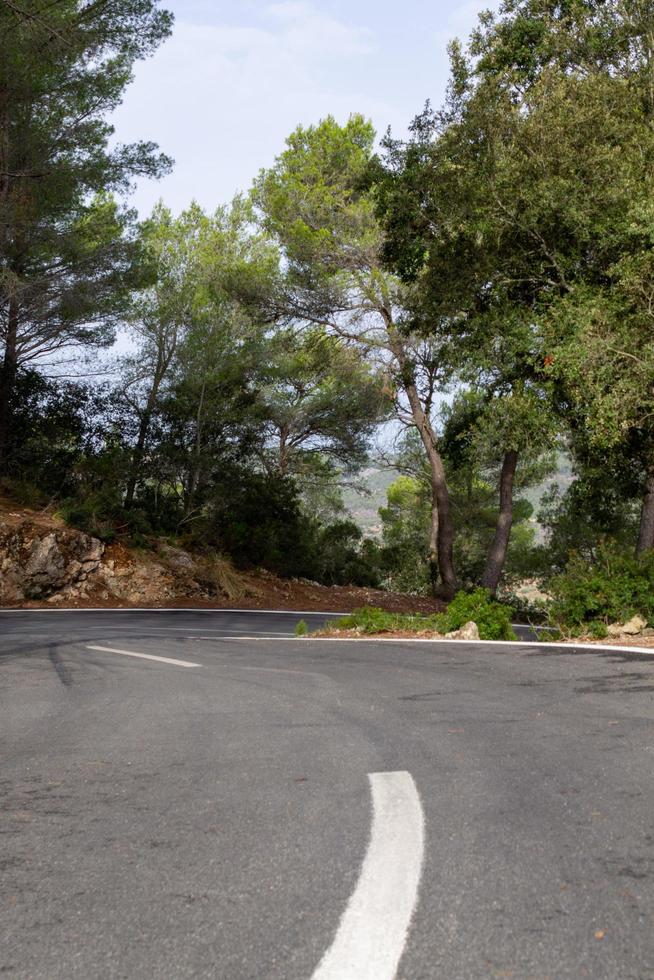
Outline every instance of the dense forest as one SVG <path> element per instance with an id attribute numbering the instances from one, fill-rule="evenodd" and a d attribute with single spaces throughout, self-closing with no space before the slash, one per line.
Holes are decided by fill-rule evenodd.
<path id="1" fill-rule="evenodd" d="M 154 144 L 116 145 L 109 119 L 127 90 L 136 61 L 151 55 L 175 27 L 155 0 L 0 0 L 0 482 L 5 495 L 28 506 L 56 507 L 69 523 L 107 541 L 118 538 L 144 547 L 162 537 L 202 551 L 229 555 L 236 564 L 324 582 L 379 585 L 450 599 L 459 591 L 483 588 L 507 601 L 521 581 L 537 581 L 550 596 L 555 621 L 601 632 L 604 624 L 634 612 L 654 615 L 654 9 L 644 0 L 505 0 L 499 14 L 484 13 L 468 42 L 450 45 L 451 78 L 444 105 L 419 107 L 406 139 L 378 135 L 364 117 L 326 118 L 292 132 L 273 163 L 239 197 L 208 214 L 192 201 L 180 215 L 160 203 L 144 221 L 128 205 L 134 179 L 163 175 L 173 164 Z M 365 537 L 344 507 L 343 495 L 371 461 L 394 468 L 379 539 Z M 529 494 L 554 472 L 563 453 L 573 474 L 565 491 L 553 487 L 535 509 Z"/>

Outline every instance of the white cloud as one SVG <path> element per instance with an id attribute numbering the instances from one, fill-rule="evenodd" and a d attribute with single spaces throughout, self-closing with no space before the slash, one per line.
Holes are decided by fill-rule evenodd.
<path id="1" fill-rule="evenodd" d="M 270 4 L 266 9 L 268 15 L 278 20 L 285 28 L 285 43 L 297 52 L 321 52 L 331 59 L 346 56 L 368 54 L 374 49 L 373 36 L 370 30 L 349 25 L 321 13 L 308 3 L 288 1 Z"/>
<path id="2" fill-rule="evenodd" d="M 465 43 L 471 32 L 478 24 L 479 14 L 483 11 L 494 8 L 497 3 L 490 3 L 486 0 L 469 0 L 459 4 L 449 12 L 445 25 L 434 34 L 434 40 L 439 49 L 445 50 L 452 40 L 459 39 Z"/>
<path id="3" fill-rule="evenodd" d="M 375 48 L 372 33 L 323 14 L 308 3 L 285 0 L 265 6 L 255 26 L 194 23 L 178 19 L 173 36 L 152 59 L 138 66 L 135 81 L 116 117 L 116 135 L 120 140 L 153 139 L 177 160 L 174 174 L 158 184 L 142 184 L 135 199 L 141 210 L 147 210 L 160 195 L 178 211 L 194 197 L 210 208 L 230 198 L 236 190 L 247 188 L 260 167 L 270 164 L 274 156 L 283 149 L 284 138 L 301 122 L 307 124 L 331 113 L 344 120 L 352 111 L 362 111 L 383 127 L 398 115 L 386 102 L 369 94 L 354 91 L 341 79 L 348 61 L 365 59 Z"/>

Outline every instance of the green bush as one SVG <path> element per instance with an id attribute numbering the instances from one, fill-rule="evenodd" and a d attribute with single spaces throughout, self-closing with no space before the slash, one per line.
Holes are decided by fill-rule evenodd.
<path id="1" fill-rule="evenodd" d="M 327 625 L 334 629 L 354 629 L 367 634 L 395 631 L 421 632 L 429 630 L 443 634 L 459 629 L 467 622 L 474 621 L 479 629 L 481 639 L 515 641 L 516 636 L 511 626 L 511 609 L 492 600 L 487 590 L 479 589 L 471 593 L 460 592 L 450 604 L 445 612 L 428 616 L 413 614 L 390 613 L 376 607 L 364 607 L 356 610 L 350 615 Z"/>
<path id="2" fill-rule="evenodd" d="M 467 622 L 474 621 L 478 626 L 480 638 L 490 640 L 515 640 L 516 636 L 511 626 L 512 610 L 508 607 L 492 600 L 490 592 L 484 589 L 477 589 L 471 592 L 459 592 L 449 605 L 446 612 L 436 618 L 440 625 L 440 632 L 449 632 L 459 629 Z"/>
<path id="3" fill-rule="evenodd" d="M 133 547 L 148 549 L 152 546 L 154 535 L 160 536 L 162 530 L 153 523 L 152 516 L 144 507 L 124 508 L 120 495 L 112 488 L 87 493 L 84 497 L 73 497 L 62 500 L 59 506 L 58 513 L 67 524 L 109 544 L 118 539 Z"/>
<path id="4" fill-rule="evenodd" d="M 126 529 L 127 525 L 122 516 L 121 503 L 111 492 L 95 492 L 87 495 L 84 499 L 76 498 L 68 498 L 62 501 L 59 508 L 59 514 L 67 524 L 107 543 L 114 541 L 118 535 L 118 531 Z"/>
<path id="5" fill-rule="evenodd" d="M 353 520 L 341 520 L 317 528 L 312 548 L 315 579 L 326 585 L 359 585 L 367 587 L 378 587 L 380 583 L 380 549 L 376 542 L 364 538 L 361 530 Z"/>
<path id="6" fill-rule="evenodd" d="M 600 621 L 594 621 L 589 624 L 588 629 L 589 635 L 596 639 L 603 639 L 608 636 L 608 632 L 606 624 Z"/>
<path id="7" fill-rule="evenodd" d="M 546 585 L 553 598 L 549 608 L 549 618 L 552 623 L 575 633 L 592 632 L 595 636 L 607 623 L 624 622 L 638 613 L 648 620 L 654 620 L 654 550 L 639 558 L 622 552 L 607 544 L 599 549 L 596 561 L 590 563 L 579 556 L 574 556 L 567 565 L 565 572 L 552 578 Z"/>
<path id="8" fill-rule="evenodd" d="M 0 491 L 7 494 L 10 498 L 18 504 L 31 509 L 42 508 L 48 504 L 48 496 L 34 483 L 25 480 L 8 478 L 0 481 Z"/>
<path id="9" fill-rule="evenodd" d="M 439 631 L 436 622 L 437 616 L 424 616 L 417 614 L 403 614 L 387 612 L 377 607 L 367 606 L 354 610 L 349 616 L 327 623 L 328 627 L 334 629 L 354 629 L 367 634 L 373 634 L 398 630 L 404 630 L 415 632 L 426 630 Z"/>

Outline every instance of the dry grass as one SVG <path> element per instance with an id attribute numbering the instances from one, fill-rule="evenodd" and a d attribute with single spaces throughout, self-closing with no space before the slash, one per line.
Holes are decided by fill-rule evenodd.
<path id="1" fill-rule="evenodd" d="M 204 557 L 196 560 L 196 565 L 199 573 L 198 577 L 203 583 L 207 583 L 219 594 L 223 595 L 230 600 L 238 600 L 252 595 L 252 589 L 243 575 L 236 570 L 230 560 L 221 555 L 217 554 L 209 557 Z"/>

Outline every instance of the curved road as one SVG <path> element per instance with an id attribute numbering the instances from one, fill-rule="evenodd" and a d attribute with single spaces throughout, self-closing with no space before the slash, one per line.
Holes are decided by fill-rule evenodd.
<path id="1" fill-rule="evenodd" d="M 21 980 L 105 980 L 163 978 L 374 980 L 465 980 L 469 978 L 653 980 L 654 976 L 654 656 L 515 645 L 297 640 L 291 636 L 299 615 L 284 612 L 0 612 L 0 976 Z M 315 626 L 325 615 L 303 616 Z"/>

